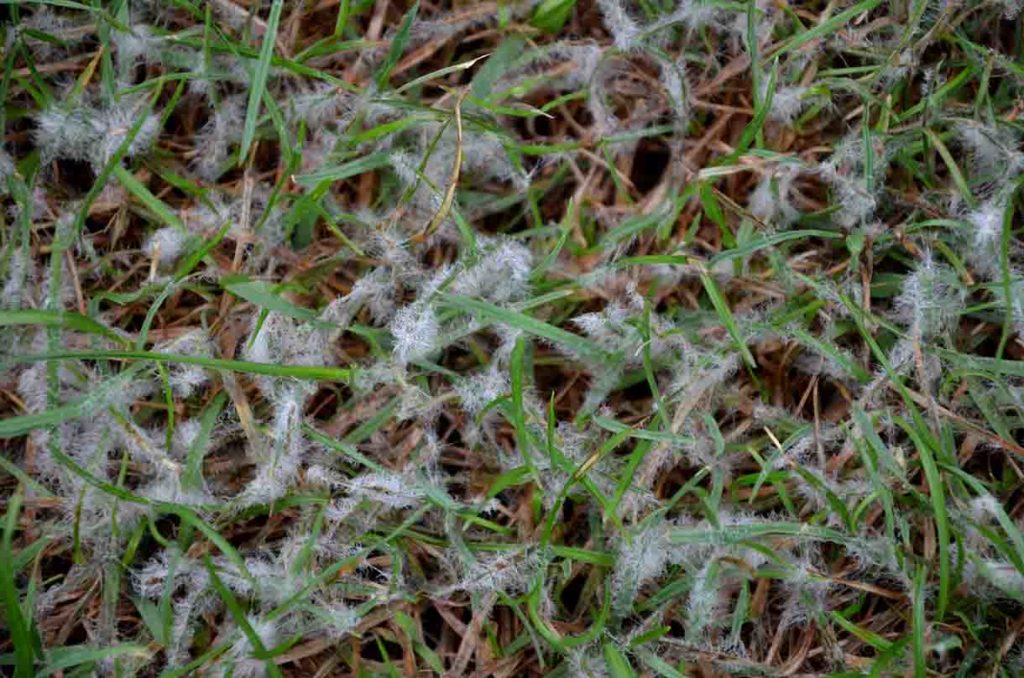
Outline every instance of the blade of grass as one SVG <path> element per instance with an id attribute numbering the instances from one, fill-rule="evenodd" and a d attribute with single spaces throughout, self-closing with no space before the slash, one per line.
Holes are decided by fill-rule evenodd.
<path id="1" fill-rule="evenodd" d="M 42 412 L 12 417 L 0 420 L 0 440 L 24 435 L 34 430 L 56 426 L 64 421 L 76 419 L 92 414 L 108 406 L 112 400 L 119 396 L 124 390 L 137 376 L 142 369 L 141 364 L 125 370 L 93 387 L 88 393 L 66 404 L 51 408 Z"/>
<path id="2" fill-rule="evenodd" d="M 221 580 L 211 558 L 207 554 L 204 558 L 204 563 L 210 576 L 210 581 L 214 589 L 225 605 L 232 618 L 242 631 L 254 651 L 253 656 L 264 660 L 269 676 L 281 676 L 280 670 L 271 660 L 266 658 L 267 649 L 249 622 L 243 609 L 231 591 Z"/>
<path id="3" fill-rule="evenodd" d="M 382 91 L 386 89 L 393 69 L 398 63 L 410 38 L 412 26 L 416 18 L 419 8 L 419 0 L 415 1 L 405 15 L 399 28 L 391 42 L 388 52 L 375 77 L 375 82 L 378 90 Z"/>
<path id="4" fill-rule="evenodd" d="M 784 536 L 819 541 L 827 541 L 841 544 L 850 541 L 847 536 L 834 529 L 802 523 L 792 523 L 778 522 L 729 525 L 718 529 L 708 527 L 684 528 L 676 528 L 670 534 L 670 541 L 674 544 L 734 544 L 763 537 L 779 537 Z"/>
<path id="5" fill-rule="evenodd" d="M 585 337 L 564 330 L 520 312 L 500 307 L 486 301 L 460 296 L 447 294 L 443 297 L 445 303 L 474 317 L 482 317 L 493 322 L 498 322 L 560 345 L 583 357 L 608 364 L 614 357 Z"/>
<path id="6" fill-rule="evenodd" d="M 314 321 L 317 316 L 316 312 L 295 305 L 283 298 L 274 290 L 274 286 L 264 281 L 251 279 L 241 275 L 229 275 L 221 278 L 220 284 L 226 290 L 236 296 L 262 308 L 305 322 Z"/>
<path id="7" fill-rule="evenodd" d="M 161 200 L 156 196 L 127 169 L 119 163 L 113 166 L 112 173 L 122 186 L 130 193 L 163 224 L 178 229 L 181 233 L 186 233 L 187 229 L 179 217 Z"/>
<path id="8" fill-rule="evenodd" d="M 940 622 L 944 616 L 948 603 L 951 590 L 951 582 L 950 563 L 951 559 L 950 548 L 951 537 L 945 495 L 944 482 L 937 465 L 932 449 L 915 428 L 900 417 L 896 417 L 895 421 L 909 436 L 917 449 L 927 483 L 935 521 L 938 544 L 939 576 L 939 591 L 936 617 Z"/>
<path id="9" fill-rule="evenodd" d="M 612 642 L 608 641 L 603 644 L 602 652 L 605 660 L 605 665 L 609 671 L 609 675 L 613 678 L 634 678 L 636 674 L 626 657 Z"/>
<path id="10" fill-rule="evenodd" d="M 256 68 L 249 86 L 249 93 L 246 114 L 241 142 L 238 155 L 238 162 L 239 168 L 245 163 L 254 138 L 259 115 L 260 107 L 266 87 L 275 45 L 280 18 L 284 4 L 282 0 L 274 0 L 271 7 Z"/>
<path id="11" fill-rule="evenodd" d="M 111 660 L 127 657 L 146 658 L 151 656 L 151 651 L 144 645 L 118 645 L 112 647 L 102 648 L 77 646 L 54 648 L 48 652 L 46 668 L 37 675 L 41 678 L 65 671 L 70 668 L 96 664 L 105 660 Z"/>
<path id="12" fill-rule="evenodd" d="M 706 268 L 701 267 L 700 272 L 701 281 L 715 310 L 730 336 L 733 340 L 747 366 L 753 369 L 757 366 L 754 358 L 741 334 L 726 300 L 722 294 L 715 281 Z"/>
<path id="13" fill-rule="evenodd" d="M 34 650 L 29 623 L 22 610 L 15 579 L 16 573 L 10 565 L 15 561 L 12 549 L 12 542 L 21 506 L 22 496 L 20 487 L 9 499 L 4 521 L 2 540 L 0 544 L 0 561 L 6 565 L 0 568 L 0 594 L 2 594 L 5 618 L 10 639 L 14 647 L 15 661 L 15 678 L 29 678 L 34 675 Z"/>
<path id="14" fill-rule="evenodd" d="M 148 351 L 93 351 L 79 352 L 70 351 L 12 357 L 0 365 L 5 368 L 11 365 L 43 361 L 60 360 L 137 360 L 188 364 L 215 369 L 271 376 L 323 381 L 348 381 L 352 375 L 351 369 L 323 366 L 283 365 L 160 352 Z"/>
<path id="15" fill-rule="evenodd" d="M 228 398 L 226 392 L 221 391 L 206 408 L 200 419 L 200 428 L 188 450 L 181 482 L 183 488 L 197 490 L 201 489 L 203 484 L 202 469 L 203 460 L 209 448 L 211 434 L 219 416 Z"/>
<path id="16" fill-rule="evenodd" d="M 75 312 L 67 311 L 40 309 L 21 309 L 19 310 L 0 310 L 0 327 L 9 326 L 30 326 L 59 327 L 64 329 L 102 336 L 124 346 L 129 345 L 130 341 L 120 335 L 112 329 L 93 319 Z"/>
<path id="17" fill-rule="evenodd" d="M 871 10 L 881 4 L 883 0 L 864 0 L 806 31 L 799 33 L 795 36 L 781 43 L 775 48 L 768 51 L 764 58 L 777 58 L 789 52 L 794 51 L 813 41 L 833 34 L 855 17 Z"/>
<path id="18" fill-rule="evenodd" d="M 516 342 L 512 355 L 511 372 L 511 396 L 512 424 L 515 432 L 517 448 L 526 466 L 534 477 L 538 488 L 544 487 L 534 462 L 530 442 L 530 437 L 527 429 L 524 404 L 523 400 L 526 365 L 526 340 L 521 336 Z"/>
<path id="19" fill-rule="evenodd" d="M 297 184 L 307 189 L 314 188 L 324 181 L 333 182 L 341 181 L 357 175 L 380 169 L 392 165 L 391 153 L 380 151 L 347 162 L 341 165 L 328 166 L 307 174 L 298 176 L 295 179 Z"/>
<path id="20" fill-rule="evenodd" d="M 923 565 L 918 567 L 913 584 L 912 611 L 912 635 L 913 657 L 913 669 L 915 678 L 924 678 L 928 674 L 925 643 L 926 639 L 926 595 L 925 587 L 927 579 L 926 569 Z"/>

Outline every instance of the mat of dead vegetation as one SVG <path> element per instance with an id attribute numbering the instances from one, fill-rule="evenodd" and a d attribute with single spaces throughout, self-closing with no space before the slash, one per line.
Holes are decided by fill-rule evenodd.
<path id="1" fill-rule="evenodd" d="M 0 440 L 0 674 L 19 676 L 524 676 L 1019 675 L 1024 668 L 1024 437 L 1024 249 L 1020 238 L 1024 37 L 1018 0 L 498 0 L 29 0 L 0 3 Z"/>

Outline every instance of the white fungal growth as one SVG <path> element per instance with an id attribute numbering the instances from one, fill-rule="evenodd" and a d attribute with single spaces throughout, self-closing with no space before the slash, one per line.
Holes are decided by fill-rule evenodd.
<path id="1" fill-rule="evenodd" d="M 1001 185 L 1010 177 L 1014 176 L 1024 165 L 1024 154 L 1020 150 L 1020 140 L 1016 133 L 1007 126 L 990 126 L 971 121 L 963 121 L 956 128 L 961 145 L 967 151 L 972 175 Z"/>
<path id="2" fill-rule="evenodd" d="M 237 628 L 233 623 L 229 623 L 227 627 L 236 638 L 226 656 L 232 664 L 230 675 L 255 678 L 266 676 L 266 665 L 264 660 L 256 658 L 256 653 L 261 649 L 265 650 L 273 647 L 277 644 L 279 636 L 278 623 L 263 616 L 248 614 L 246 620 L 248 625 L 258 641 L 261 647 L 255 647 L 254 642 L 241 628 Z"/>
<path id="3" fill-rule="evenodd" d="M 184 363 L 173 363 L 168 366 L 171 386 L 176 396 L 186 398 L 193 394 L 196 390 L 207 383 L 208 377 L 206 369 L 201 366 Z M 209 338 L 203 330 L 196 329 L 174 339 L 158 344 L 155 348 L 160 351 L 196 357 L 213 357 L 213 347 Z"/>
<path id="4" fill-rule="evenodd" d="M 13 176 L 15 172 L 15 166 L 13 158 L 0 146 L 0 195 L 6 195 L 8 191 L 7 181 L 9 177 Z"/>
<path id="5" fill-rule="evenodd" d="M 850 133 L 837 144 L 831 157 L 819 166 L 819 175 L 831 184 L 834 192 L 833 203 L 836 207 L 833 218 L 840 227 L 850 229 L 862 225 L 871 218 L 877 207 L 877 191 L 888 165 L 893 148 L 876 140 L 878 135 L 870 134 L 866 144 L 861 131 L 855 131 Z M 872 171 L 869 177 L 869 167 Z"/>
<path id="6" fill-rule="evenodd" d="M 111 36 L 116 52 L 118 64 L 123 74 L 138 61 L 145 58 L 157 50 L 151 27 L 144 24 L 136 24 L 129 27 L 127 31 L 114 29 Z"/>
<path id="7" fill-rule="evenodd" d="M 270 502 L 284 495 L 297 477 L 308 445 L 301 430 L 304 389 L 300 384 L 280 384 L 272 393 L 275 407 L 271 428 L 266 438 L 255 452 L 257 467 L 256 476 L 245 488 L 241 501 L 244 506 Z"/>
<path id="8" fill-rule="evenodd" d="M 626 612 L 632 605 L 638 590 L 646 583 L 660 576 L 677 555 L 668 543 L 669 533 L 669 523 L 657 522 L 640 530 L 629 538 L 624 538 L 619 545 L 612 581 L 613 603 L 620 614 Z"/>
<path id="9" fill-rule="evenodd" d="M 996 279 L 1000 274 L 1000 257 L 1003 222 L 1006 206 L 1002 201 L 990 200 L 984 203 L 967 215 L 967 221 L 973 229 L 973 235 L 971 239 L 971 246 L 968 251 L 968 259 L 974 268 L 982 275 L 991 280 Z"/>
<path id="10" fill-rule="evenodd" d="M 605 24 L 613 36 L 615 45 L 620 50 L 627 51 L 634 48 L 637 44 L 637 40 L 642 30 L 623 6 L 621 0 L 597 0 Z"/>
<path id="11" fill-rule="evenodd" d="M 790 192 L 797 176 L 797 169 L 792 167 L 781 167 L 772 172 L 764 174 L 748 198 L 748 208 L 752 214 L 769 227 L 785 228 L 794 222 L 799 218 L 799 212 L 790 201 Z"/>
<path id="12" fill-rule="evenodd" d="M 971 500 L 970 505 L 970 513 L 974 520 L 980 523 L 986 523 L 999 516 L 1003 511 L 1002 507 L 997 499 L 991 494 L 986 493 L 978 496 Z"/>
<path id="13" fill-rule="evenodd" d="M 195 490 L 183 488 L 181 475 L 179 471 L 161 467 L 157 472 L 156 479 L 152 481 L 141 490 L 142 495 L 156 502 L 165 502 L 190 506 L 197 506 L 212 503 L 212 496 L 201 490 Z"/>
<path id="14" fill-rule="evenodd" d="M 947 330 L 960 314 L 963 306 L 963 293 L 954 274 L 946 267 L 934 261 L 930 253 L 926 253 L 916 269 L 906 277 L 900 294 L 895 301 L 895 310 L 908 326 L 912 335 L 919 340 L 927 340 Z"/>
<path id="15" fill-rule="evenodd" d="M 478 558 L 467 567 L 463 577 L 457 588 L 469 592 L 486 592 L 499 591 L 513 595 L 519 594 L 527 588 L 529 580 L 541 562 L 533 552 L 517 551 L 508 554 L 495 554 Z"/>
<path id="16" fill-rule="evenodd" d="M 487 299 L 496 303 L 503 303 L 520 299 L 527 293 L 532 264 L 532 255 L 529 249 L 521 244 L 512 240 L 503 240 L 496 243 L 491 247 L 484 247 L 475 264 L 458 274 L 451 288 L 454 293 L 465 296 Z"/>
<path id="17" fill-rule="evenodd" d="M 805 95 L 808 88 L 801 86 L 783 86 L 776 89 L 772 97 L 769 118 L 778 123 L 788 125 L 802 112 L 807 102 Z"/>
<path id="18" fill-rule="evenodd" d="M 724 590 L 719 581 L 720 563 L 715 560 L 709 560 L 698 571 L 694 577 L 686 608 L 686 632 L 688 640 L 692 642 L 699 642 L 708 626 L 713 626 L 721 615 Z"/>
<path id="19" fill-rule="evenodd" d="M 982 585 L 986 584 L 994 589 L 998 597 L 1019 601 L 1024 601 L 1024 577 L 1012 563 L 996 559 L 982 558 L 973 558 L 968 561 L 969 566 L 965 568 L 965 578 Z"/>
<path id="20" fill-rule="evenodd" d="M 303 121 L 312 128 L 319 128 L 328 124 L 338 122 L 340 117 L 350 112 L 356 102 L 355 96 L 327 83 L 320 83 L 311 89 L 297 92 L 290 97 L 288 102 L 292 111 L 292 115 L 295 119 Z"/>
<path id="21" fill-rule="evenodd" d="M 3 289 L 0 293 L 0 308 L 18 308 L 22 306 L 24 301 L 23 297 L 28 276 L 31 271 L 32 263 L 22 248 L 18 247 L 11 252 L 4 275 Z"/>
<path id="22" fill-rule="evenodd" d="M 403 474 L 380 472 L 373 472 L 360 475 L 345 484 L 352 495 L 369 499 L 391 509 L 411 508 L 417 506 L 425 495 L 424 490 L 410 482 L 410 478 Z"/>
<path id="23" fill-rule="evenodd" d="M 389 327 L 395 340 L 394 355 L 398 364 L 403 365 L 429 356 L 435 349 L 439 328 L 439 322 L 433 308 L 426 303 L 417 303 L 399 309 Z"/>
<path id="24" fill-rule="evenodd" d="M 164 227 L 154 232 L 146 241 L 144 249 L 150 257 L 156 260 L 160 266 L 166 266 L 174 264 L 185 251 L 188 239 L 188 235 L 178 228 L 170 227 Z"/>
<path id="25" fill-rule="evenodd" d="M 159 119 L 154 113 L 144 113 L 136 101 L 125 100 L 106 108 L 97 109 L 84 104 L 70 109 L 61 104 L 56 104 L 38 114 L 36 120 L 35 141 L 44 159 L 48 162 L 57 158 L 90 162 L 97 172 L 107 165 L 124 143 L 128 143 L 125 154 L 129 158 L 141 153 L 151 146 L 159 132 Z M 144 114 L 145 118 L 138 125 L 138 116 Z"/>
<path id="26" fill-rule="evenodd" d="M 134 157 L 149 149 L 159 133 L 159 117 L 155 114 L 149 112 L 128 142 L 129 135 L 133 133 L 139 113 L 138 107 L 123 101 L 121 104 L 105 110 L 99 120 L 98 139 L 99 143 L 92 159 L 94 167 L 99 170 L 110 161 L 121 146 L 127 141 L 128 145 L 125 153 L 126 157 Z"/>
<path id="27" fill-rule="evenodd" d="M 85 161 L 89 159 L 93 151 L 93 145 L 96 140 L 97 130 L 90 116 L 92 112 L 86 109 L 67 110 L 58 106 L 53 106 L 37 114 L 36 121 L 35 140 L 44 161 L 49 162 L 56 158 Z"/>
<path id="28" fill-rule="evenodd" d="M 689 119 L 690 106 L 689 97 L 689 87 L 686 79 L 685 62 L 679 61 L 662 62 L 660 68 L 660 81 L 677 119 L 677 123 L 681 129 Z"/>
<path id="29" fill-rule="evenodd" d="M 718 12 L 718 8 L 712 3 L 701 0 L 678 0 L 674 8 L 644 24 L 640 24 L 629 13 L 623 5 L 623 0 L 598 0 L 604 23 L 613 36 L 615 47 L 621 50 L 626 51 L 638 48 L 644 39 L 652 39 L 661 31 L 675 25 L 682 24 L 692 29 L 697 29 L 712 22 Z"/>
<path id="30" fill-rule="evenodd" d="M 231 144 L 240 139 L 240 127 L 237 121 L 244 118 L 244 103 L 240 97 L 232 97 L 221 101 L 219 106 L 215 109 L 211 117 L 196 135 L 196 147 L 201 150 L 194 161 L 194 166 L 199 177 L 210 182 L 216 180 L 227 158 Z"/>
<path id="31" fill-rule="evenodd" d="M 509 392 L 510 384 L 507 372 L 504 368 L 492 362 L 489 367 L 458 383 L 456 389 L 463 407 L 471 414 L 476 415 L 496 399 Z"/>

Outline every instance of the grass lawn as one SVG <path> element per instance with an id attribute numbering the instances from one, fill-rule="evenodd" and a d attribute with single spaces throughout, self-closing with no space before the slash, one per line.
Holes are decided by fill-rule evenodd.
<path id="1" fill-rule="evenodd" d="M 29 676 L 915 676 L 1024 676 L 1024 249 L 1020 186 L 1024 177 L 1024 2 L 1008 0 L 0 0 L 0 675 Z"/>

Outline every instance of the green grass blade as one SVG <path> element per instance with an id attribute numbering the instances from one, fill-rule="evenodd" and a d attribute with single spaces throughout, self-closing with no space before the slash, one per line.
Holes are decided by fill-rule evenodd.
<path id="1" fill-rule="evenodd" d="M 48 652 L 46 668 L 37 675 L 41 677 L 48 676 L 65 671 L 70 668 L 96 664 L 102 661 L 128 657 L 147 658 L 151 656 L 151 651 L 146 646 L 129 644 L 104 648 L 94 647 L 80 647 L 76 646 L 55 648 Z"/>
<path id="2" fill-rule="evenodd" d="M 391 154 L 387 152 L 377 152 L 334 166 L 327 166 L 321 169 L 296 177 L 296 182 L 301 186 L 308 189 L 314 188 L 323 182 L 338 182 L 365 173 L 383 168 L 391 165 Z"/>
<path id="3" fill-rule="evenodd" d="M 219 416 L 228 398 L 226 393 L 222 391 L 216 396 L 203 413 L 200 419 L 200 428 L 187 454 L 184 472 L 182 476 L 182 486 L 187 489 L 198 490 L 202 488 L 203 482 L 202 472 L 203 460 L 210 446 L 210 438 Z"/>
<path id="4" fill-rule="evenodd" d="M 316 320 L 317 313 L 309 309 L 303 308 L 289 302 L 282 297 L 274 290 L 274 286 L 264 281 L 251 279 L 245 276 L 237 275 L 229 275 L 221 278 L 220 283 L 222 287 L 236 296 L 264 309 L 271 311 L 305 322 Z"/>
<path id="5" fill-rule="evenodd" d="M 444 295 L 444 301 L 448 306 L 462 311 L 476 318 L 483 318 L 491 322 L 500 323 L 550 341 L 586 358 L 607 363 L 612 357 L 589 339 L 554 326 L 520 312 L 497 306 L 489 302 L 456 295 Z"/>
<path id="6" fill-rule="evenodd" d="M 881 4 L 883 0 L 864 0 L 806 31 L 805 31 L 782 43 L 775 49 L 771 50 L 767 56 L 777 58 L 789 52 L 797 50 L 812 41 L 834 34 L 856 16 L 869 11 Z"/>
<path id="7" fill-rule="evenodd" d="M 239 150 L 239 165 L 243 164 L 247 157 L 254 138 L 260 109 L 267 83 L 277 35 L 279 22 L 284 4 L 282 0 L 274 0 L 271 7 L 256 68 L 249 86 L 249 93 L 246 114 L 241 142 Z"/>
<path id="8" fill-rule="evenodd" d="M 2 367 L 16 364 L 56 360 L 140 360 L 144 361 L 188 364 L 215 369 L 270 376 L 322 381 L 348 381 L 352 375 L 351 369 L 325 366 L 283 365 L 160 352 L 150 351 L 93 351 L 79 352 L 67 351 L 14 357 L 0 365 Z"/>
<path id="9" fill-rule="evenodd" d="M 896 418 L 896 422 L 905 430 L 917 449 L 927 483 L 935 521 L 938 545 L 939 575 L 939 590 L 936 616 L 939 621 L 944 617 L 951 591 L 950 551 L 951 537 L 949 519 L 947 513 L 946 494 L 943 479 L 930 446 L 914 427 L 900 418 Z"/>
<path id="10" fill-rule="evenodd" d="M 928 673 L 927 665 L 926 642 L 927 623 L 926 614 L 926 593 L 925 588 L 927 579 L 925 566 L 919 566 L 914 580 L 912 602 L 912 635 L 913 657 L 913 669 L 915 678 L 925 678 Z"/>
<path id="11" fill-rule="evenodd" d="M 0 310 L 0 327 L 7 326 L 31 326 L 54 327 L 101 336 L 112 340 L 121 345 L 127 345 L 131 343 L 112 329 L 93 319 L 75 312 L 67 311 L 58 311 L 43 309 L 22 309 L 20 310 Z"/>
<path id="12" fill-rule="evenodd" d="M 603 643 L 602 651 L 606 666 L 612 678 L 635 678 L 636 674 L 625 655 L 611 641 Z"/>
<path id="13" fill-rule="evenodd" d="M 703 267 L 700 273 L 701 280 L 705 290 L 715 310 L 748 367 L 753 368 L 757 365 L 755 360 L 740 332 L 727 302 L 710 273 Z"/>
<path id="14" fill-rule="evenodd" d="M 222 582 L 212 561 L 207 554 L 204 558 L 204 563 L 209 574 L 211 583 L 216 592 L 223 602 L 232 618 L 239 627 L 254 650 L 253 656 L 257 658 L 265 658 L 267 654 L 267 649 L 249 622 L 245 612 L 229 588 Z M 269 676 L 281 676 L 280 669 L 269 659 L 265 659 L 265 663 Z"/>
<path id="15" fill-rule="evenodd" d="M 842 544 L 850 541 L 847 536 L 834 529 L 802 523 L 788 523 L 784 522 L 770 523 L 758 523 L 730 525 L 718 529 L 709 527 L 677 528 L 670 533 L 670 541 L 674 544 L 735 544 L 745 541 L 768 537 L 788 537 L 818 541 L 825 541 Z"/>
<path id="16" fill-rule="evenodd" d="M 133 381 L 141 370 L 143 366 L 134 366 L 97 385 L 88 393 L 68 403 L 42 412 L 12 417 L 0 420 L 0 439 L 15 437 L 24 435 L 34 430 L 57 426 L 62 422 L 77 419 L 94 413 L 108 406 L 110 402 L 121 394 L 127 385 Z"/>
<path id="17" fill-rule="evenodd" d="M 156 196 L 129 171 L 119 163 L 113 166 L 113 174 L 125 189 L 130 193 L 163 224 L 177 229 L 184 233 L 187 229 L 179 217 L 161 200 Z"/>
<path id="18" fill-rule="evenodd" d="M 382 91 L 386 89 L 393 69 L 398 63 L 410 38 L 412 26 L 416 18 L 419 8 L 419 0 L 416 0 L 405 15 L 402 22 L 389 47 L 388 52 L 375 77 L 375 82 L 378 90 Z"/>
<path id="19" fill-rule="evenodd" d="M 511 369 L 511 397 L 512 423 L 515 433 L 517 447 L 524 463 L 537 482 L 537 488 L 543 487 L 534 462 L 530 442 L 530 436 L 527 429 L 523 397 L 524 391 L 526 364 L 526 342 L 522 336 L 517 341 L 513 351 Z"/>
<path id="20" fill-rule="evenodd" d="M 34 675 L 34 648 L 29 621 L 23 613 L 15 579 L 17 573 L 12 566 L 15 560 L 12 548 L 12 542 L 21 506 L 22 497 L 20 489 L 9 499 L 4 520 L 2 540 L 0 544 L 0 562 L 5 564 L 0 570 L 0 593 L 3 599 L 4 617 L 14 650 L 15 660 L 15 678 L 29 678 Z"/>

